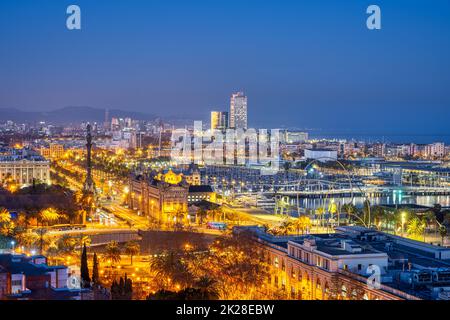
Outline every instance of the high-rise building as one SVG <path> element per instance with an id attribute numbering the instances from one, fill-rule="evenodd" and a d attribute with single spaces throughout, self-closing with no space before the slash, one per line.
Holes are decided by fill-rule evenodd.
<path id="1" fill-rule="evenodd" d="M 247 129 L 247 96 L 245 96 L 243 92 L 238 92 L 233 94 L 232 94 L 230 102 L 230 128 L 239 129 Z"/>
<path id="2" fill-rule="evenodd" d="M 48 148 L 42 147 L 41 147 L 39 151 L 42 156 L 46 158 L 55 159 L 57 159 L 62 158 L 65 152 L 64 147 L 65 146 L 61 144 L 51 143 Z"/>
<path id="3" fill-rule="evenodd" d="M 227 128 L 228 128 L 228 112 L 222 111 L 212 111 L 211 114 L 211 129 L 214 130 L 223 130 Z"/>
<path id="4" fill-rule="evenodd" d="M 304 142 L 308 140 L 308 133 L 304 132 L 296 131 L 290 131 L 286 130 L 284 136 L 285 142 L 289 144 L 296 143 L 300 143 Z"/>
<path id="5" fill-rule="evenodd" d="M 386 145 L 383 143 L 376 143 L 372 145 L 373 151 L 373 155 L 376 157 L 384 157 L 386 153 L 385 151 L 386 149 Z"/>
<path id="6" fill-rule="evenodd" d="M 109 108 L 105 109 L 105 115 L 104 124 L 104 128 L 105 130 L 109 130 L 111 126 L 110 122 L 109 109 L 107 109 Z"/>
<path id="7" fill-rule="evenodd" d="M 435 142 L 437 143 L 428 144 L 425 149 L 425 156 L 429 157 L 430 158 L 439 157 L 443 157 L 445 154 L 445 147 L 444 143 L 440 142 Z"/>

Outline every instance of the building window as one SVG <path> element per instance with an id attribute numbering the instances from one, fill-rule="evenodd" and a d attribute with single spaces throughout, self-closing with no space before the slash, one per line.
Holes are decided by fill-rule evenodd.
<path id="1" fill-rule="evenodd" d="M 344 299 L 345 298 L 347 297 L 347 289 L 345 285 L 342 285 L 341 290 L 341 295 Z"/>
<path id="2" fill-rule="evenodd" d="M 294 256 L 294 248 L 292 247 L 291 246 L 289 252 L 290 250 L 290 255 L 293 256 Z"/>
<path id="3" fill-rule="evenodd" d="M 330 266 L 330 264 L 329 260 L 325 259 L 324 260 L 324 268 L 327 270 L 329 270 Z"/>
<path id="4" fill-rule="evenodd" d="M 322 267 L 322 259 L 320 257 L 316 256 L 316 266 L 321 267 Z"/>
<path id="5" fill-rule="evenodd" d="M 12 280 L 11 283 L 12 286 L 20 286 L 22 285 L 22 281 L 20 280 Z"/>

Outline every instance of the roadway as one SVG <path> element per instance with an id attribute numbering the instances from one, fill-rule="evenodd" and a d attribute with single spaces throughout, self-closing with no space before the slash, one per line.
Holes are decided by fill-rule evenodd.
<path id="1" fill-rule="evenodd" d="M 116 217 L 121 220 L 117 229 L 122 228 L 147 230 L 150 226 L 148 218 L 143 216 L 139 216 L 136 211 L 129 208 L 125 208 L 121 203 L 122 196 L 113 196 L 111 200 L 101 200 L 98 206 L 100 210 L 112 213 Z M 278 225 L 286 218 L 272 214 L 259 208 L 239 206 L 225 203 L 223 206 L 224 212 L 232 212 L 238 216 L 236 225 L 252 225 L 257 224 Z M 108 188 L 113 194 L 122 195 L 124 186 L 116 182 L 111 186 L 106 186 L 101 184 L 101 180 L 94 170 L 93 177 L 97 187 L 104 189 L 104 187 Z M 217 235 L 223 234 L 223 232 L 218 230 L 209 229 L 203 226 L 191 225 L 191 231 Z M 78 191 L 82 189 L 83 185 L 81 182 L 74 179 L 69 176 L 65 176 L 73 190 Z M 82 172 L 84 171 L 76 165 L 74 163 L 69 169 L 73 171 Z M 102 232 L 107 232 L 105 229 L 96 228 L 92 225 L 91 229 Z M 106 230 L 115 230 L 113 228 Z M 103 208 L 107 210 L 102 210 Z"/>

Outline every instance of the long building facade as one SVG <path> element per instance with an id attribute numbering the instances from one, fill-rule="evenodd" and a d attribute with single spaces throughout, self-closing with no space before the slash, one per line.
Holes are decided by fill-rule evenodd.
<path id="1" fill-rule="evenodd" d="M 263 258 L 270 265 L 270 276 L 266 290 L 276 292 L 288 299 L 311 300 L 397 300 L 444 299 L 449 296 L 450 276 L 450 249 L 426 244 L 360 227 L 338 227 L 335 234 L 306 235 L 302 236 L 275 236 L 265 233 L 263 229 L 258 227 L 237 227 L 234 232 L 251 231 Z M 376 282 L 368 281 L 374 271 L 378 272 Z"/>
<path id="2" fill-rule="evenodd" d="M 166 175 L 139 175 L 131 177 L 130 182 L 130 193 L 128 197 L 128 203 L 130 207 L 137 208 L 140 213 L 158 222 L 165 222 L 176 219 L 177 215 L 187 212 L 188 208 L 188 194 L 189 186 L 181 176 L 169 171 Z"/>
<path id="3" fill-rule="evenodd" d="M 37 182 L 50 184 L 50 162 L 46 159 L 32 150 L 26 149 L 14 149 L 9 148 L 0 150 L 0 182 L 4 181 L 9 179 L 15 181 L 18 185 L 23 186 L 31 185 L 33 182 Z"/>

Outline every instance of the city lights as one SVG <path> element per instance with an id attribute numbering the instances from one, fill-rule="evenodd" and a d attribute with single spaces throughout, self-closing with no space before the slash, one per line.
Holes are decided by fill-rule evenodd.
<path id="1" fill-rule="evenodd" d="M 450 300 L 450 197 L 449 54 L 450 5 L 443 1 L 430 4 L 360 5 L 347 0 L 321 8 L 320 1 L 279 3 L 218 1 L 199 4 L 169 2 L 133 4 L 129 1 L 72 5 L 67 12 L 51 1 L 16 4 L 13 0 L 0 1 L 0 22 L 6 50 L 2 50 L 0 64 L 0 318 L 8 320 L 1 301 L 76 300 L 80 316 L 97 317 L 84 309 L 87 300 L 143 300 L 152 314 L 165 305 L 162 317 L 191 315 L 205 318 L 273 315 L 281 320 L 292 301 L 314 300 Z M 71 309 L 59 314 L 50 303 L 44 309 L 12 306 L 16 315 L 28 318 L 22 310 L 65 318 Z M 128 314 L 136 308 L 110 302 L 106 307 L 96 308 L 103 312 L 120 305 Z M 317 312 L 329 310 L 340 316 L 339 305 L 330 309 L 314 303 Z M 307 314 L 295 304 L 294 316 Z M 404 16 L 415 18 L 406 27 Z M 362 317 L 351 305 L 352 314 Z M 209 300 L 219 303 L 211 308 Z"/>

